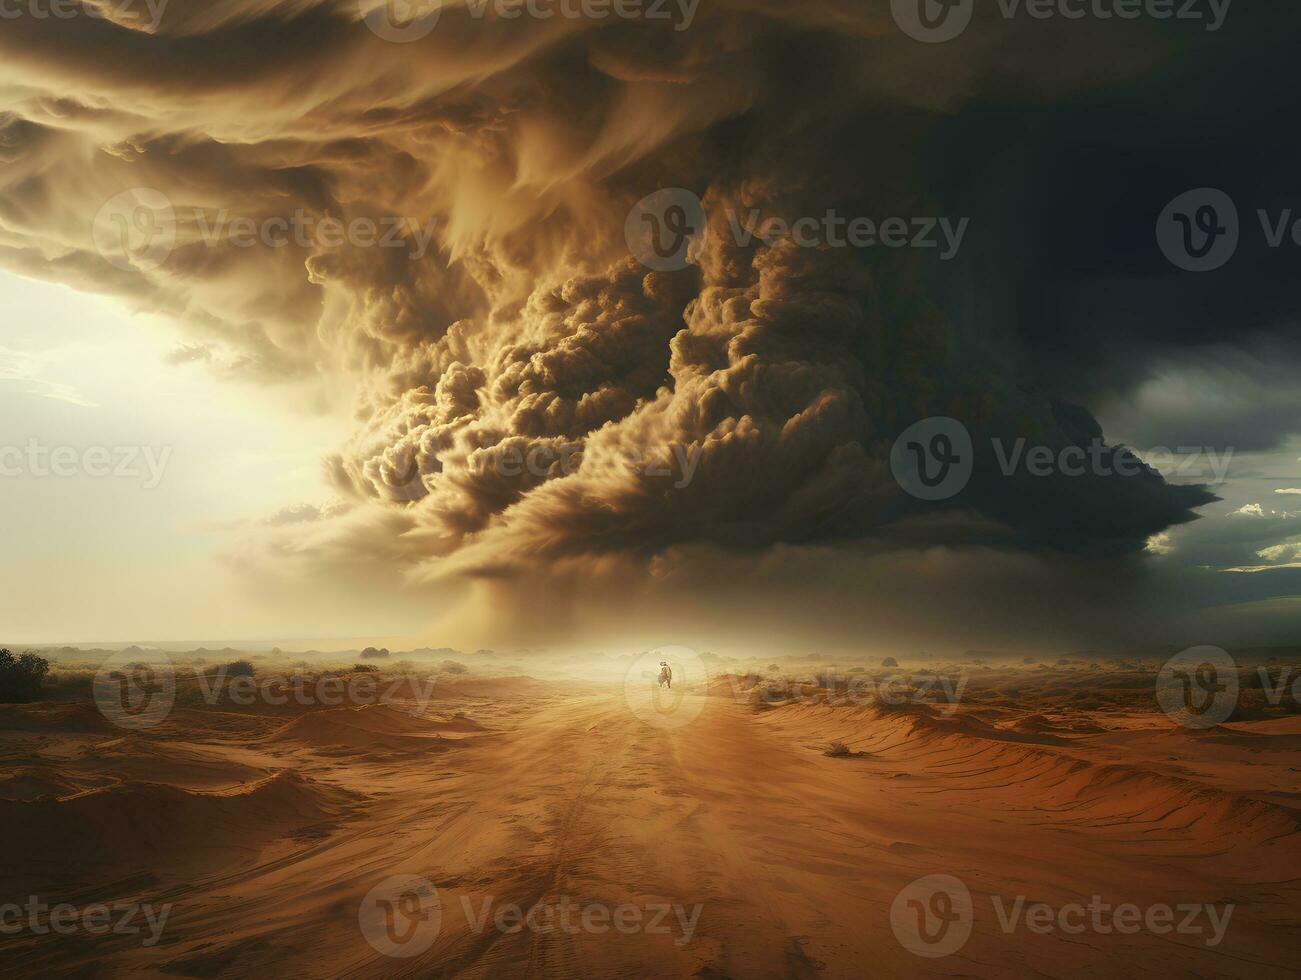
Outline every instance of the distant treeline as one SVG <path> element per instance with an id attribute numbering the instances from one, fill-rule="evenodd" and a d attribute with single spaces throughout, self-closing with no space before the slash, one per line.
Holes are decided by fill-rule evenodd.
<path id="1" fill-rule="evenodd" d="M 7 649 L 0 649 L 0 702 L 11 703 L 25 703 L 37 700 L 40 696 L 45 678 L 50 669 L 50 661 L 32 652 L 28 652 L 16 657 Z"/>

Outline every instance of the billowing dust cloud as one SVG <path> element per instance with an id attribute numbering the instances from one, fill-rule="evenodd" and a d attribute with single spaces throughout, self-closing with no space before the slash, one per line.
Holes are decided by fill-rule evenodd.
<path id="1" fill-rule="evenodd" d="M 427 33 L 406 43 L 385 39 L 383 5 L 318 0 L 170 0 L 157 24 L 119 4 L 110 18 L 14 19 L 0 32 L 0 262 L 19 271 L 122 297 L 135 308 L 171 314 L 185 329 L 175 356 L 246 382 L 273 384 L 306 377 L 341 379 L 355 392 L 356 433 L 326 464 L 342 503 L 269 521 L 276 534 L 309 533 L 336 552 L 374 552 L 428 577 L 454 573 L 500 578 L 552 561 L 599 569 L 610 555 L 651 566 L 665 555 L 870 542 L 873 549 L 965 544 L 1122 557 L 1211 497 L 1200 489 L 1172 487 L 1153 472 L 1138 479 L 1004 480 L 984 461 L 960 500 L 928 506 L 903 493 L 890 473 L 890 445 L 903 428 L 931 415 L 959 417 L 982 439 L 1028 437 L 1059 448 L 1103 437 L 1092 417 L 1026 378 L 1016 336 L 999 324 L 959 331 L 931 295 L 938 257 L 925 249 L 840 248 L 737 235 L 747 216 L 941 216 L 945 211 L 910 166 L 929 127 L 985 89 L 1032 71 L 1040 91 L 1065 93 L 1137 72 L 1161 56 L 1161 44 L 1131 45 L 1102 67 L 1089 48 L 980 45 L 936 53 L 897 34 L 885 2 L 645 4 L 636 17 L 503 16 L 499 5 L 447 6 Z M 630 254 L 623 228 L 631 207 L 658 188 L 684 188 L 699 197 L 708 223 L 685 269 L 652 270 Z M 175 218 L 175 241 L 163 260 L 124 262 L 96 247 L 95 216 L 116 196 L 139 187 L 163 194 Z M 238 242 L 238 219 L 276 239 Z M 327 218 L 361 235 L 326 243 Z M 980 250 L 982 229 L 973 222 L 962 247 Z"/>

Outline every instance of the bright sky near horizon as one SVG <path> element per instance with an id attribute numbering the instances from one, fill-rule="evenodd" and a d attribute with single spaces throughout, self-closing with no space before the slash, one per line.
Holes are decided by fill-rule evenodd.
<path id="1" fill-rule="evenodd" d="M 343 638 L 416 635 L 430 622 L 418 597 L 342 583 L 328 597 L 309 587 L 270 592 L 227 559 L 236 537 L 285 507 L 329 497 L 319 460 L 345 440 L 350 422 L 345 412 L 314 413 L 288 401 L 284 392 L 218 376 L 206 363 L 169 360 L 181 337 L 163 318 L 129 314 L 116 301 L 0 272 L 0 447 L 1 532 L 5 557 L 0 566 L 0 641 L 14 643 Z M 1216 488 L 1225 500 L 1204 510 L 1204 520 L 1170 530 L 1153 543 L 1154 560 L 1187 564 L 1204 551 L 1210 563 L 1232 541 L 1252 538 L 1251 525 L 1288 510 L 1278 476 L 1297 472 L 1293 449 L 1279 454 L 1236 458 L 1229 482 Z M 63 446 L 76 452 L 76 475 L 60 476 L 51 454 Z M 89 475 L 95 469 L 127 469 L 126 475 Z M 1204 459 L 1190 478 L 1209 477 Z M 104 447 L 99 459 L 86 455 L 93 447 Z"/>
<path id="2" fill-rule="evenodd" d="M 168 363 L 179 342 L 175 327 L 154 316 L 128 314 L 119 302 L 0 272 L 0 441 L 6 454 L 0 459 L 0 527 L 4 556 L 0 571 L 0 640 L 7 642 L 78 642 L 146 639 L 276 637 L 301 631 L 318 637 L 350 629 L 346 624 L 263 600 L 223 558 L 232 530 L 304 500 L 328 497 L 319 460 L 346 436 L 348 420 L 341 414 L 316 414 L 288 408 L 282 393 L 218 377 L 202 363 Z M 355 623 L 385 636 L 386 622 Z"/>

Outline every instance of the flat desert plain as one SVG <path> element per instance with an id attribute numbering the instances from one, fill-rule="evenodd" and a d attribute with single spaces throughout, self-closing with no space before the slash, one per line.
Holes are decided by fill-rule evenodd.
<path id="1" fill-rule="evenodd" d="M 760 671 L 680 676 L 671 694 L 624 662 L 604 672 L 401 677 L 385 667 L 371 676 L 367 703 L 320 703 L 261 686 L 254 696 L 196 690 L 195 679 L 178 679 L 172 708 L 150 727 L 123 729 L 84 692 L 37 704 L 0 706 L 0 831 L 4 846 L 0 962 L 5 976 L 330 977 L 1250 977 L 1296 976 L 1301 905 L 1301 722 L 1292 693 L 1268 688 L 1291 667 L 1241 668 L 1242 694 L 1231 719 L 1199 729 L 1175 723 L 1153 699 L 1154 665 L 1080 662 L 904 665 L 898 669 L 773 664 Z M 48 909 L 64 904 L 73 920 L 51 929 Z"/>

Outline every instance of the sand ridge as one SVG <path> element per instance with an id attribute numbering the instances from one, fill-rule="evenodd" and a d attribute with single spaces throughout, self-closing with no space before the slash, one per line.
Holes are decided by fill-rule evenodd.
<path id="1" fill-rule="evenodd" d="M 770 679 L 715 677 L 699 717 L 680 727 L 658 727 L 630 711 L 620 684 L 480 677 L 440 686 L 431 703 L 401 702 L 277 711 L 189 706 L 153 732 L 96 736 L 75 708 L 11 709 L 0 739 L 7 760 L 22 763 L 0 786 L 0 830 L 31 841 L 10 889 L 104 901 L 170 901 L 175 905 L 162 940 L 150 948 L 116 936 L 0 938 L 0 950 L 15 977 L 142 971 L 177 976 L 749 977 L 972 976 L 1288 976 L 1301 886 L 1297 751 L 1301 728 L 1295 715 L 1231 722 L 1199 733 L 1177 728 L 1141 697 L 1142 681 L 1126 676 L 1066 677 L 1028 669 L 977 674 L 963 703 L 849 703 L 816 679 L 761 698 Z M 1098 895 L 1110 902 L 1234 903 L 1223 942 L 1211 949 L 1197 936 L 1004 933 L 997 916 L 1020 900 L 1061 905 Z M 955 875 L 972 892 L 973 933 L 959 952 L 938 961 L 915 956 L 891 932 L 891 902 L 909 882 L 929 874 Z M 442 918 L 430 948 L 409 960 L 386 956 L 361 939 L 357 908 L 376 883 L 399 874 L 421 875 L 437 888 Z M 511 907 L 547 913 L 594 905 L 662 913 L 669 932 L 501 930 L 491 917 Z"/>

